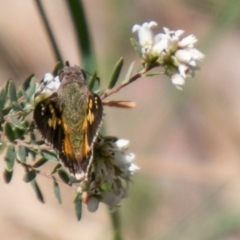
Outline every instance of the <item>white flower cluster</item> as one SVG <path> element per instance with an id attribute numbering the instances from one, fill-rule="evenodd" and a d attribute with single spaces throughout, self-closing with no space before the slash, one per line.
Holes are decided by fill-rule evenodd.
<path id="1" fill-rule="evenodd" d="M 131 162 L 136 156 L 132 153 L 126 153 L 129 141 L 112 137 L 105 137 L 99 136 L 96 143 L 94 147 L 94 158 L 92 164 L 93 169 L 92 170 L 89 177 L 89 183 L 87 189 L 85 183 L 83 183 L 83 187 L 79 189 L 82 193 L 82 197 L 83 201 L 88 205 L 88 210 L 92 212 L 97 210 L 100 201 L 108 205 L 111 211 L 116 210 L 121 200 L 122 199 L 127 197 L 128 189 L 128 184 L 131 179 L 132 174 L 140 168 Z"/>
<path id="2" fill-rule="evenodd" d="M 198 41 L 194 35 L 190 35 L 184 38 L 180 39 L 180 36 L 185 32 L 182 30 L 171 31 L 167 28 L 163 28 L 164 32 L 154 35 L 152 28 L 157 26 L 157 23 L 153 21 L 150 22 L 147 22 L 141 25 L 134 25 L 132 29 L 133 32 L 138 32 L 139 42 L 141 49 L 142 55 L 142 59 L 147 65 L 157 62 L 159 63 L 159 66 L 164 66 L 166 70 L 166 74 L 171 77 L 172 82 L 177 88 L 181 89 L 185 82 L 185 77 L 191 77 L 194 75 L 194 71 L 198 69 L 197 65 L 197 61 L 202 60 L 205 56 L 193 46 Z"/>
<path id="3" fill-rule="evenodd" d="M 51 73 L 46 73 L 41 81 L 37 87 L 36 92 L 34 96 L 34 102 L 37 103 L 45 99 L 51 95 L 52 93 L 57 91 L 60 85 L 60 81 L 58 76 L 54 77 Z"/>

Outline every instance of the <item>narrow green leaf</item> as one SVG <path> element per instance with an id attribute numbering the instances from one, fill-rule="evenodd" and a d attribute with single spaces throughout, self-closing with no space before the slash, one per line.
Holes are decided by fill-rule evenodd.
<path id="1" fill-rule="evenodd" d="M 40 202 L 44 203 L 44 199 L 40 189 L 36 181 L 37 180 L 33 180 L 32 182 L 31 180 L 31 184 L 33 188 L 33 189 L 35 192 L 37 197 Z"/>
<path id="2" fill-rule="evenodd" d="M 49 160 L 53 161 L 58 162 L 57 154 L 54 152 L 46 151 L 45 150 L 41 151 L 41 153 L 42 157 L 48 160 Z"/>
<path id="3" fill-rule="evenodd" d="M 51 22 L 47 19 L 47 16 L 44 10 L 42 1 L 40 0 L 35 0 L 35 3 L 37 7 L 37 11 L 38 10 L 42 20 L 48 37 L 51 45 L 51 47 L 55 56 L 55 60 L 58 61 L 63 62 L 62 59 L 59 48 L 58 47 L 57 43 L 52 30 L 49 23 Z"/>
<path id="4" fill-rule="evenodd" d="M 18 160 L 23 163 L 26 162 L 27 152 L 25 147 L 19 145 L 17 151 L 16 155 Z"/>
<path id="5" fill-rule="evenodd" d="M 128 82 L 132 75 L 133 70 L 134 68 L 135 62 L 132 62 L 129 67 L 127 73 L 125 77 L 124 82 Z"/>
<path id="6" fill-rule="evenodd" d="M 133 38 L 130 38 L 130 41 L 135 50 L 140 57 L 141 59 L 142 55 L 142 48 L 140 44 Z"/>
<path id="7" fill-rule="evenodd" d="M 6 106 L 8 107 L 4 107 L 2 111 L 3 116 L 5 116 L 11 111 L 12 107 L 10 106 Z"/>
<path id="8" fill-rule="evenodd" d="M 95 58 L 94 55 L 94 51 L 90 35 L 89 26 L 87 22 L 86 15 L 84 9 L 84 5 L 83 1 L 73 0 L 71 1 L 66 1 L 66 5 L 67 4 L 69 9 L 70 15 L 72 18 L 73 24 L 76 32 L 77 42 L 79 50 L 79 56 L 81 56 L 81 60 L 83 68 L 87 71 L 90 72 L 94 72 L 96 68 Z"/>
<path id="9" fill-rule="evenodd" d="M 3 111 L 1 110 L 3 110 L 6 99 L 6 94 L 7 96 L 5 88 L 1 88 L 0 93 L 0 117 L 4 116 L 3 115 Z"/>
<path id="10" fill-rule="evenodd" d="M 8 84 L 8 97 L 11 102 L 17 102 L 17 97 L 16 88 L 14 83 L 11 79 Z"/>
<path id="11" fill-rule="evenodd" d="M 24 176 L 23 180 L 27 183 L 30 182 L 35 179 L 37 175 L 35 170 L 30 170 L 32 171 L 27 172 Z"/>
<path id="12" fill-rule="evenodd" d="M 16 156 L 15 149 L 15 148 L 11 143 L 9 146 L 8 144 L 7 150 L 5 156 L 5 158 L 4 158 L 6 162 L 6 169 L 10 171 L 12 171 L 14 164 Z"/>
<path id="13" fill-rule="evenodd" d="M 122 69 L 124 61 L 122 57 L 117 61 L 117 62 L 114 67 L 113 70 L 109 83 L 108 88 L 109 89 L 113 88 L 117 82 L 118 79 Z"/>
<path id="14" fill-rule="evenodd" d="M 144 76 L 148 76 L 149 77 L 159 75 L 163 75 L 163 72 L 147 72 L 149 73 L 145 73 Z"/>
<path id="15" fill-rule="evenodd" d="M 93 91 L 95 83 L 97 80 L 99 83 L 99 78 L 97 77 L 97 73 L 95 72 L 91 77 L 89 80 L 88 85 L 89 89 Z"/>
<path id="16" fill-rule="evenodd" d="M 25 96 L 26 98 L 26 94 L 25 93 L 28 89 L 30 85 L 31 80 L 34 76 L 34 74 L 31 74 L 23 83 L 17 92 L 17 94 L 18 98 L 22 96 Z"/>
<path id="17" fill-rule="evenodd" d="M 8 183 L 6 184 L 10 183 L 11 179 L 12 179 L 13 171 L 14 170 L 8 171 L 10 170 L 5 169 L 3 175 L 3 176 L 5 183 Z"/>
<path id="18" fill-rule="evenodd" d="M 62 165 L 60 163 L 56 165 L 52 171 L 51 174 L 52 175 L 56 173 L 58 169 L 62 167 Z"/>
<path id="19" fill-rule="evenodd" d="M 13 127 L 9 122 L 5 122 L 3 129 L 4 133 L 10 142 L 13 142 L 15 139 L 15 134 L 13 128 Z"/>
<path id="20" fill-rule="evenodd" d="M 22 124 L 17 118 L 13 117 L 11 117 L 10 120 L 13 126 L 18 127 L 16 128 L 23 129 L 24 128 Z"/>
<path id="21" fill-rule="evenodd" d="M 75 211 L 76 216 L 78 221 L 80 221 L 82 214 L 82 203 L 81 196 L 80 194 L 76 194 L 78 195 L 76 196 L 74 201 Z"/>
<path id="22" fill-rule="evenodd" d="M 3 153 L 7 146 L 7 143 L 1 139 L 0 140 L 0 154 Z"/>
<path id="23" fill-rule="evenodd" d="M 20 104 L 17 103 L 19 102 L 13 101 L 12 100 L 11 105 L 12 109 L 16 111 L 21 111 L 22 110 L 22 106 L 21 108 Z"/>
<path id="24" fill-rule="evenodd" d="M 36 162 L 32 167 L 35 168 L 41 167 L 43 165 L 47 162 L 48 162 L 48 160 L 44 158 L 42 158 Z"/>
<path id="25" fill-rule="evenodd" d="M 57 172 L 59 176 L 64 183 L 69 184 L 70 180 L 69 176 L 65 170 L 61 168 L 56 170 L 58 171 Z"/>
<path id="26" fill-rule="evenodd" d="M 28 94 L 28 103 L 30 101 L 33 95 L 36 91 L 37 84 L 36 83 L 34 75 L 31 79 L 29 87 L 27 92 Z"/>
<path id="27" fill-rule="evenodd" d="M 62 203 L 60 191 L 59 185 L 55 180 L 53 181 L 54 193 L 56 198 L 59 204 L 61 204 Z"/>

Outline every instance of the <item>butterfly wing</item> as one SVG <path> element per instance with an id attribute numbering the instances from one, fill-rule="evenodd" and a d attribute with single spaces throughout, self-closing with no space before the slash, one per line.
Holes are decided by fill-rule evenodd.
<path id="1" fill-rule="evenodd" d="M 62 128 L 61 121 L 61 112 L 59 106 L 58 96 L 57 93 L 53 93 L 51 96 L 41 101 L 36 105 L 34 110 L 33 117 L 38 128 L 44 139 L 45 139 L 59 152 L 61 152 L 62 148 L 62 142 L 64 138 L 64 132 Z"/>
<path id="2" fill-rule="evenodd" d="M 100 128 L 103 116 L 103 110 L 102 103 L 100 97 L 96 94 L 89 92 L 88 101 L 88 107 L 86 111 L 86 126 L 87 126 L 86 130 L 84 134 L 84 139 L 83 153 L 84 153 L 82 162 L 83 168 L 86 171 L 93 158 L 93 146 L 95 141 L 98 134 L 99 128 Z"/>
<path id="3" fill-rule="evenodd" d="M 63 143 L 63 150 L 60 154 L 60 158 L 63 160 L 65 167 L 69 168 L 70 172 L 75 173 L 87 172 L 92 160 L 93 156 L 93 146 L 99 130 L 102 120 L 103 113 L 103 109 L 101 100 L 99 96 L 89 91 L 88 98 L 88 102 L 84 118 L 83 125 L 80 129 L 82 131 L 78 133 L 83 135 L 82 142 L 81 157 L 79 160 L 77 156 L 74 157 L 73 151 L 71 147 L 70 139 L 68 138 L 68 134 L 66 134 Z M 64 125 L 64 133 L 68 132 L 68 126 Z"/>

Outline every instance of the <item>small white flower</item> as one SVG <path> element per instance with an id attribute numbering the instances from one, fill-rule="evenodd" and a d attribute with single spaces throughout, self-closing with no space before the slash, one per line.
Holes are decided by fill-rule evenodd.
<path id="1" fill-rule="evenodd" d="M 181 39 L 180 38 L 184 32 L 183 30 L 179 30 L 173 31 L 165 27 L 163 29 L 163 33 L 159 33 L 154 36 L 153 32 L 151 31 L 151 27 L 156 26 L 156 22 L 152 22 L 148 23 L 144 23 L 142 26 L 138 25 L 134 25 L 133 31 L 138 31 L 139 38 L 139 42 L 142 47 L 142 61 L 150 66 L 157 63 L 161 66 L 165 68 L 167 74 L 171 79 L 174 85 L 179 89 L 181 89 L 185 82 L 185 78 L 194 76 L 194 72 L 199 69 L 197 65 L 197 61 L 203 60 L 204 56 L 200 51 L 196 49 L 194 45 L 197 41 L 197 39 L 194 35 L 190 35 Z"/>
<path id="2" fill-rule="evenodd" d="M 180 74 L 183 78 L 186 78 L 187 76 L 188 70 L 189 72 L 189 67 L 184 64 L 180 64 L 178 67 L 178 70 Z"/>
<path id="3" fill-rule="evenodd" d="M 191 61 L 193 57 L 193 55 L 190 51 L 182 49 L 179 49 L 181 50 L 177 50 L 175 53 L 175 57 L 179 60 L 178 61 L 182 63 L 187 63 Z"/>
<path id="4" fill-rule="evenodd" d="M 57 91 L 60 85 L 61 84 L 58 76 L 56 77 L 55 77 L 51 74 L 50 73 L 46 73 L 44 77 L 38 86 L 35 93 L 34 98 L 35 103 L 37 103 L 40 101 L 45 99 L 52 94 L 52 93 Z"/>
<path id="5" fill-rule="evenodd" d="M 126 148 L 129 144 L 129 140 L 122 139 L 118 139 L 115 143 L 116 147 L 121 148 Z"/>
<path id="6" fill-rule="evenodd" d="M 131 164 L 129 168 L 129 170 L 131 173 L 135 173 L 136 171 L 140 169 L 140 167 L 139 167 L 135 164 Z"/>
<path id="7" fill-rule="evenodd" d="M 145 46 L 151 47 L 153 44 L 153 37 L 154 35 L 152 31 L 151 32 L 151 28 L 157 26 L 157 23 L 153 21 L 149 22 L 146 22 L 141 25 L 134 25 L 132 29 L 132 32 L 138 32 L 139 42 L 142 47 L 147 47 Z"/>
<path id="8" fill-rule="evenodd" d="M 197 39 L 194 35 L 190 35 L 186 37 L 179 41 L 178 46 L 182 48 L 191 47 L 193 47 L 193 44 L 197 42 Z"/>
<path id="9" fill-rule="evenodd" d="M 172 83 L 180 90 L 182 90 L 182 86 L 184 85 L 185 81 L 185 80 L 180 74 L 176 73 L 172 75 L 171 78 Z"/>
<path id="10" fill-rule="evenodd" d="M 99 135 L 97 142 L 94 147 L 94 158 L 92 164 L 92 169 L 90 170 L 89 179 L 90 182 L 86 191 L 85 203 L 87 202 L 88 207 L 90 211 L 94 211 L 98 205 L 98 201 L 103 202 L 109 206 L 113 212 L 119 205 L 121 200 L 127 196 L 128 189 L 128 185 L 131 180 L 132 175 L 139 169 L 136 165 L 132 163 L 132 162 L 135 157 L 134 153 L 127 153 L 127 148 L 129 144 L 129 141 L 124 139 L 118 139 L 115 137 L 103 137 Z M 98 189 L 98 192 L 93 191 L 94 189 Z M 94 176 L 92 180 L 90 176 Z"/>

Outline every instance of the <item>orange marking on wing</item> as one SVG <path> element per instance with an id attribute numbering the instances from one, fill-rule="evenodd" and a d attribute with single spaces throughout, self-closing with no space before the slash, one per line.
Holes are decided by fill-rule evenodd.
<path id="1" fill-rule="evenodd" d="M 65 155 L 72 157 L 70 158 L 74 158 L 75 155 L 74 155 L 71 145 L 70 140 L 66 137 L 63 141 L 63 150 L 64 154 L 67 154 Z"/>
<path id="2" fill-rule="evenodd" d="M 75 158 L 74 155 L 75 157 L 71 144 L 69 137 L 68 139 L 69 131 L 68 126 L 64 123 L 63 122 L 63 127 L 65 135 L 65 137 L 63 141 L 63 152 L 67 155 L 73 157 L 71 158 Z"/>
<path id="3" fill-rule="evenodd" d="M 83 147 L 83 155 L 85 156 L 89 153 L 90 149 L 90 147 L 88 143 L 88 138 L 86 133 L 84 134 Z"/>

